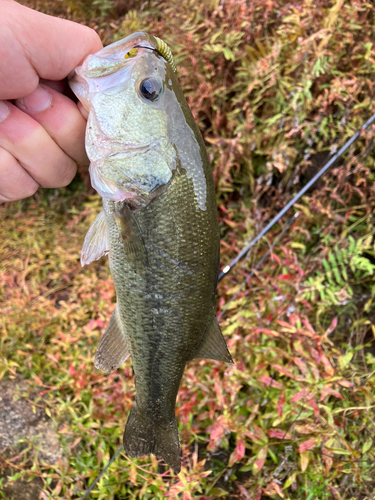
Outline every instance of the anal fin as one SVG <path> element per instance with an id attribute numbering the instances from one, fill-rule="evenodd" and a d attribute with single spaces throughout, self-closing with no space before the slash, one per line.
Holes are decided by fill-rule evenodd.
<path id="1" fill-rule="evenodd" d="M 95 368 L 107 373 L 110 373 L 116 370 L 130 355 L 130 351 L 124 334 L 122 331 L 120 321 L 118 315 L 117 304 L 108 326 L 103 336 L 100 341 L 98 348 L 96 352 L 94 364 Z"/>
<path id="2" fill-rule="evenodd" d="M 233 360 L 229 351 L 225 340 L 223 336 L 214 311 L 213 311 L 213 316 L 212 321 L 210 325 L 206 334 L 204 342 L 195 356 L 195 358 L 210 359 L 221 361 L 227 363 L 234 364 Z"/>

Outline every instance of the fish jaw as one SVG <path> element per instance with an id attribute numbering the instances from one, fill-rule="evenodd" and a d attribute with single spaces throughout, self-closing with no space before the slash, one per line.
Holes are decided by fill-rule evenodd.
<path id="1" fill-rule="evenodd" d="M 92 187 L 95 189 L 102 198 L 116 202 L 120 202 L 125 200 L 129 200 L 137 198 L 137 196 L 133 191 L 125 190 L 115 184 L 110 182 L 104 178 L 101 174 L 100 169 L 96 164 L 92 162 L 89 167 L 90 178 Z"/>
<path id="2" fill-rule="evenodd" d="M 108 150 L 103 148 L 101 152 L 105 154 L 104 158 L 100 158 L 91 162 L 90 169 L 91 184 L 104 199 L 115 201 L 132 200 L 137 200 L 136 206 L 144 206 L 151 202 L 154 197 L 167 187 L 173 177 L 176 166 L 176 153 L 166 140 L 161 139 L 148 144 L 135 146 L 130 145 L 117 149 L 115 145 Z"/>

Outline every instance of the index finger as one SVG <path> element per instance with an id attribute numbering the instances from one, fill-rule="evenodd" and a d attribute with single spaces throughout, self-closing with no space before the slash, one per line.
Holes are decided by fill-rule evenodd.
<path id="1" fill-rule="evenodd" d="M 0 0 L 1 19 L 0 30 L 0 99 L 15 99 L 30 94 L 37 86 L 40 78 L 51 80 L 60 80 L 66 77 L 88 54 L 97 52 L 103 47 L 99 37 L 94 30 L 82 25 L 66 20 L 49 16 L 35 11 L 10 0 Z"/>

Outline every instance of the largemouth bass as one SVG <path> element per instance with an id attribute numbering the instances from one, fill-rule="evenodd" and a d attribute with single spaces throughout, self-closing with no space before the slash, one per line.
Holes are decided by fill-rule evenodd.
<path id="1" fill-rule="evenodd" d="M 86 136 L 86 149 L 91 162 L 90 171 L 92 184 L 103 199 L 103 209 L 86 235 L 81 258 L 83 266 L 107 253 L 116 291 L 117 305 L 96 353 L 95 367 L 106 372 L 113 372 L 131 355 L 135 376 L 136 397 L 126 425 L 123 441 L 124 450 L 131 458 L 151 453 L 163 460 L 178 474 L 182 465 L 175 411 L 177 393 L 186 363 L 197 357 L 233 363 L 220 330 L 214 310 L 215 291 L 219 269 L 219 232 L 213 179 L 204 143 L 178 83 L 172 55 L 168 46 L 160 39 L 144 33 L 136 33 L 87 57 L 70 80 L 71 87 L 89 113 Z"/>

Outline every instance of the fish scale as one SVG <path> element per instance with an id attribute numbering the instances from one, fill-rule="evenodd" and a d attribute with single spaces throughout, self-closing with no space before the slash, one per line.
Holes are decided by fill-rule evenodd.
<path id="1" fill-rule="evenodd" d="M 147 265 L 144 269 L 141 262 L 127 261 L 120 234 L 113 212 L 108 206 L 114 202 L 104 202 L 111 251 L 109 256 L 111 272 L 115 283 L 119 311 L 126 331 L 131 332 L 130 346 L 136 378 L 137 402 L 148 401 L 144 394 L 152 393 L 156 375 L 148 372 L 148 377 L 143 376 L 143 370 L 138 368 L 133 352 L 142 353 L 141 363 L 154 357 L 154 350 L 159 349 L 168 360 L 165 366 L 159 363 L 158 384 L 159 378 L 168 380 L 172 371 L 170 358 L 166 353 L 170 351 L 174 352 L 173 361 L 176 366 L 185 365 L 188 360 L 193 358 L 203 341 L 205 333 L 208 327 L 207 322 L 212 320 L 212 311 L 215 288 L 216 269 L 209 269 L 206 263 L 217 260 L 218 248 L 217 225 L 210 223 L 212 217 L 216 217 L 216 206 L 212 206 L 205 211 L 198 211 L 195 207 L 192 181 L 184 175 L 175 178 L 168 190 L 155 199 L 146 207 L 137 211 L 135 215 L 148 255 Z M 178 389 L 179 379 L 176 387 L 171 387 L 170 395 L 164 394 L 169 409 L 174 411 L 175 397 Z M 148 313 L 160 307 L 164 310 L 161 318 Z M 164 327 L 162 331 L 157 328 L 162 321 Z M 201 226 L 207 228 L 204 235 L 201 230 Z M 134 272 L 135 267 L 141 271 Z"/>

